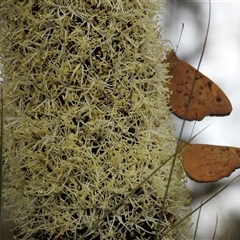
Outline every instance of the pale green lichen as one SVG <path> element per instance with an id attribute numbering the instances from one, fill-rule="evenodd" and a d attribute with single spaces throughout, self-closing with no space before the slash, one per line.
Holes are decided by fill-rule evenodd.
<path id="1" fill-rule="evenodd" d="M 2 75 L 4 79 L 5 122 L 4 139 L 4 174 L 6 181 L 4 195 L 7 208 L 12 212 L 12 218 L 18 226 L 16 233 L 17 237 L 23 239 L 78 239 L 100 219 L 106 211 L 115 205 L 171 155 L 175 145 L 175 137 L 173 133 L 173 124 L 167 104 L 168 92 L 166 85 L 166 70 L 162 62 L 164 49 L 160 34 L 160 27 L 156 24 L 164 6 L 162 1 L 128 0 L 67 0 L 43 1 L 19 0 L 1 1 L 0 12 L 1 30 L 0 48 L 2 68 Z M 96 226 L 83 239 L 153 239 L 159 220 L 161 227 L 158 232 L 171 227 L 173 222 L 182 218 L 189 210 L 185 206 L 187 202 L 187 191 L 180 162 L 177 162 L 169 191 L 163 219 L 159 219 L 162 203 L 172 162 L 168 162 L 153 176 Z M 188 230 L 189 223 L 185 222 L 166 236 L 163 233 L 163 239 L 176 239 Z"/>

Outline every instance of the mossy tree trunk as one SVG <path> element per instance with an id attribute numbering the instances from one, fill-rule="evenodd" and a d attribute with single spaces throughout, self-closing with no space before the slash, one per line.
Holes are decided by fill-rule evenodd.
<path id="1" fill-rule="evenodd" d="M 4 173 L 6 184 L 4 195 L 7 207 L 12 213 L 12 218 L 18 226 L 15 232 L 19 239 L 153 239 L 157 231 L 161 235 L 166 228 L 171 228 L 172 223 L 186 215 L 187 192 L 180 163 L 177 161 L 162 219 L 159 219 L 171 165 L 171 161 L 167 163 L 153 176 L 145 182 L 115 210 L 107 214 L 108 210 L 121 201 L 129 192 L 150 175 L 153 170 L 167 160 L 172 153 L 175 145 L 174 127 L 167 104 L 168 92 L 166 85 L 166 70 L 161 62 L 164 54 L 164 46 L 160 36 L 161 30 L 157 23 L 164 7 L 162 1 L 128 0 L 79 1 L 59 0 L 53 1 L 7 0 L 1 2 L 0 11 L 1 31 L 0 48 L 4 89 Z M 166 237 L 163 233 L 163 239 L 175 239 L 181 234 L 186 234 L 189 223 L 185 223 L 174 229 Z"/>

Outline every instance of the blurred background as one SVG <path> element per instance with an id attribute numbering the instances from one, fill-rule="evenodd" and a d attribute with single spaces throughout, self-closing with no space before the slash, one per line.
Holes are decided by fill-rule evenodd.
<path id="1" fill-rule="evenodd" d="M 224 91 L 231 101 L 233 108 L 231 115 L 224 117 L 206 117 L 201 121 L 196 123 L 193 135 L 197 134 L 207 126 L 210 125 L 194 139 L 192 143 L 201 143 L 219 145 L 235 146 L 240 148 L 240 80 L 238 79 L 240 75 L 240 30 L 239 26 L 240 22 L 240 1 L 221 1 L 211 0 L 211 20 L 207 44 L 200 68 L 201 72 L 215 82 Z M 166 27 L 166 31 L 164 37 L 170 41 L 174 49 L 176 50 L 183 22 L 184 28 L 179 46 L 177 52 L 179 58 L 189 63 L 196 69 L 199 61 L 207 28 L 209 9 L 209 4 L 207 0 L 198 1 L 168 0 L 163 23 L 162 25 Z M 238 179 L 211 201 L 202 207 L 199 225 L 197 231 L 197 239 L 201 239 L 208 240 L 213 239 L 213 235 L 216 227 L 216 236 L 214 239 L 222 240 L 229 239 L 240 239 L 240 179 Z M 192 203 L 191 203 L 193 210 L 201 204 L 202 193 L 205 200 L 226 184 L 233 178 L 240 174 L 240 169 L 234 172 L 230 177 L 221 180 L 215 183 L 196 183 L 190 180 L 188 185 L 191 190 Z M 184 131 L 183 139 L 188 140 L 191 134 L 193 128 L 194 122 L 187 122 Z M 175 133 L 178 133 L 183 121 L 174 116 L 178 127 Z M 192 216 L 193 223 L 196 221 L 197 213 Z M 195 231 L 195 224 L 191 230 Z"/>

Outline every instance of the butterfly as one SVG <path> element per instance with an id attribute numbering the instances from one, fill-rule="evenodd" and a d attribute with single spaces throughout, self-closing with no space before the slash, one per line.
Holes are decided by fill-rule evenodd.
<path id="1" fill-rule="evenodd" d="M 199 182 L 212 182 L 220 180 L 221 178 L 228 177 L 232 172 L 240 167 L 240 148 L 233 147 L 227 146 L 222 146 L 202 144 L 192 144 L 182 141 L 179 146 L 178 150 L 184 170 L 190 179 Z"/>
<path id="2" fill-rule="evenodd" d="M 228 98 L 222 90 L 212 81 L 200 72 L 195 73 L 197 70 L 187 63 L 183 61 L 178 58 L 172 49 L 168 54 L 165 63 L 169 63 L 169 75 L 172 77 L 169 82 L 168 86 L 171 92 L 170 95 L 170 107 L 174 114 L 180 118 L 190 121 L 196 120 L 200 121 L 207 116 L 225 116 L 230 114 L 232 110 L 231 104 Z M 195 78 L 196 80 L 192 94 L 189 107 L 187 113 L 186 112 L 187 107 L 191 91 Z"/>

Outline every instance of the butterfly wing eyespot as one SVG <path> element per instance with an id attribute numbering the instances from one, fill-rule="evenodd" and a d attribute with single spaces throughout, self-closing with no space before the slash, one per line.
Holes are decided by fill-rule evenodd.
<path id="1" fill-rule="evenodd" d="M 200 182 L 212 182 L 220 180 L 221 178 L 228 177 L 232 172 L 240 167 L 240 148 L 231 147 L 225 146 L 209 145 L 205 144 L 192 144 L 184 142 L 181 142 L 180 147 L 178 152 L 180 154 L 183 167 L 188 177 L 195 181 Z"/>
<path id="2" fill-rule="evenodd" d="M 190 121 L 196 120 L 200 121 L 207 116 L 225 116 L 230 114 L 232 110 L 231 104 L 229 100 L 223 91 L 212 81 L 200 72 L 196 73 L 197 70 L 187 63 L 179 59 L 178 58 L 173 50 L 167 54 L 167 58 L 164 62 L 169 64 L 169 72 L 170 78 L 168 86 L 171 92 L 170 97 L 170 105 L 172 112 L 180 118 Z M 194 83 L 194 88 L 192 92 L 190 103 L 187 114 L 186 113 L 186 102 L 188 103 L 192 88 Z"/>
<path id="3" fill-rule="evenodd" d="M 220 103 L 221 101 L 222 103 L 222 98 L 220 96 L 216 96 L 215 98 L 216 102 Z"/>

